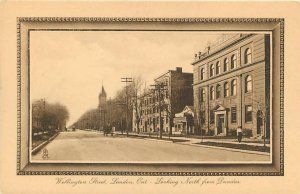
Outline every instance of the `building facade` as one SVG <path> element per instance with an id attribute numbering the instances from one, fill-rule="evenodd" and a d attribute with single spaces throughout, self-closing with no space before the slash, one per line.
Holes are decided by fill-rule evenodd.
<path id="1" fill-rule="evenodd" d="M 174 123 L 174 133 L 177 134 L 185 134 L 183 135 L 193 134 L 194 132 L 194 122 L 193 124 L 194 118 L 194 110 L 193 106 L 187 106 L 181 111 L 183 112 L 177 113 L 175 114 Z"/>
<path id="2" fill-rule="evenodd" d="M 142 132 L 146 133 L 157 132 L 160 130 L 160 122 L 162 122 L 163 132 L 166 133 L 172 133 L 174 127 L 173 122 L 176 113 L 180 112 L 185 106 L 189 105 L 189 106 L 193 105 L 193 90 L 192 86 L 193 80 L 193 73 L 188 73 L 182 72 L 182 68 L 178 67 L 177 66 L 176 70 L 170 70 L 164 74 L 158 77 L 154 80 L 153 88 L 146 92 L 142 95 L 138 97 L 138 104 L 140 112 L 140 120 L 139 125 L 136 121 L 136 109 L 134 109 L 133 114 L 133 128 L 134 132 Z M 161 120 L 159 114 L 161 110 Z"/>
<path id="3" fill-rule="evenodd" d="M 207 48 L 205 52 L 195 56 L 195 60 L 192 64 L 193 66 L 194 78 L 193 91 L 194 89 L 195 129 L 198 134 L 217 135 L 223 136 L 228 135 L 234 135 L 236 128 L 240 125 L 244 132 L 251 136 L 270 136 L 270 120 L 269 116 L 270 100 L 270 36 L 266 34 L 237 34 L 224 37 L 213 46 Z"/>

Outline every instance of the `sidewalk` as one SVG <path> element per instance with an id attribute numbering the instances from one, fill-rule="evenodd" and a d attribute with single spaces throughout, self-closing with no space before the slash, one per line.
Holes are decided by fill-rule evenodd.
<path id="1" fill-rule="evenodd" d="M 144 134 L 128 133 L 128 135 L 132 137 L 138 138 L 153 139 L 151 140 L 170 142 L 187 145 L 199 146 L 208 147 L 213 147 L 219 149 L 225 149 L 235 151 L 239 151 L 253 153 L 262 153 L 269 154 L 270 150 L 270 144 L 266 142 L 266 147 L 264 147 L 264 144 L 260 142 L 261 143 L 256 143 L 252 142 L 255 140 L 248 138 L 244 138 L 240 144 L 236 139 L 232 138 L 228 138 L 220 139 L 220 136 L 215 139 L 212 137 L 207 138 L 203 137 L 203 139 L 196 138 L 190 137 L 171 137 L 164 135 L 163 135 L 161 140 L 157 134 Z M 126 136 L 126 133 L 123 133 L 123 136 Z M 115 134 L 122 135 L 121 133 L 117 133 Z"/>

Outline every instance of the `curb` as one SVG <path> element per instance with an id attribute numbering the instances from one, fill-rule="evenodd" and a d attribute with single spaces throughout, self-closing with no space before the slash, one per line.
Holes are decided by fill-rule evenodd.
<path id="1" fill-rule="evenodd" d="M 31 151 L 32 155 L 35 155 L 36 154 L 44 147 L 49 143 L 61 133 L 59 131 L 58 133 L 54 135 L 50 138 L 42 143 Z"/>
<path id="2" fill-rule="evenodd" d="M 231 148 L 222 147 L 214 146 L 203 145 L 197 144 L 193 143 L 195 144 L 183 144 L 185 143 L 178 142 L 178 144 L 193 146 L 199 147 L 203 147 L 215 149 L 218 149 L 230 151 L 239 152 L 252 154 L 256 154 L 270 156 L 270 153 L 265 152 L 261 152 L 248 150 L 237 149 Z"/>
<path id="3" fill-rule="evenodd" d="M 201 145 L 193 143 L 189 144 L 190 143 L 179 142 L 175 142 L 167 140 L 155 139 L 145 137 L 141 136 L 132 135 L 132 136 L 137 137 L 144 139 L 153 141 L 157 141 L 169 143 L 174 143 L 184 145 L 200 147 L 204 147 L 214 149 L 218 149 L 230 151 L 246 153 L 251 154 L 256 154 L 270 156 L 270 153 L 264 152 L 255 151 L 247 150 L 238 149 L 222 147 L 215 146 Z"/>

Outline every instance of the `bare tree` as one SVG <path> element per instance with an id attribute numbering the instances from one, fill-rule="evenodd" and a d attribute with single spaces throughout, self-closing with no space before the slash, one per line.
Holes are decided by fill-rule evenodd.
<path id="1" fill-rule="evenodd" d="M 187 105 L 192 105 L 190 104 L 186 104 L 186 100 L 185 97 L 187 97 L 188 90 L 192 88 L 184 83 L 187 81 L 183 79 L 179 79 L 177 80 L 176 81 L 176 86 L 172 87 L 171 85 L 166 87 L 166 89 L 163 96 L 162 97 L 162 110 L 166 113 L 164 114 L 168 117 L 169 123 L 168 121 L 169 129 L 169 135 L 172 135 L 172 130 L 173 118 L 175 117 L 175 113 L 181 112 L 183 108 Z M 170 81 L 169 84 L 173 84 Z"/>
<path id="2" fill-rule="evenodd" d="M 145 84 L 145 80 L 144 82 L 141 76 L 138 76 L 133 78 L 133 82 L 129 85 L 130 89 L 131 102 L 130 104 L 134 114 L 135 119 L 135 123 L 134 123 L 137 127 L 137 133 L 140 133 L 140 124 L 142 116 L 142 105 L 143 97 L 141 97 L 143 92 L 142 86 Z"/>
<path id="3" fill-rule="evenodd" d="M 270 98 L 268 94 L 266 94 L 265 99 L 265 101 L 263 97 L 261 97 L 256 100 L 257 99 L 252 99 L 256 104 L 256 106 L 254 106 L 255 114 L 256 112 L 257 117 L 261 119 L 263 123 L 263 132 L 264 146 L 266 146 L 266 133 L 267 127 L 266 125 L 268 117 L 269 119 L 270 103 Z"/>

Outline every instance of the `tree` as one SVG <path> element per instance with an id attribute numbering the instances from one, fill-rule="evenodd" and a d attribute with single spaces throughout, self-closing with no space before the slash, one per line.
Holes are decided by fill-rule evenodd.
<path id="1" fill-rule="evenodd" d="M 137 97 L 142 96 L 142 87 L 145 83 L 141 77 L 142 76 L 138 76 L 134 78 L 133 77 L 133 81 L 129 86 L 130 89 L 129 89 L 131 97 L 131 104 L 133 111 L 135 119 L 135 124 L 137 127 L 137 132 L 140 133 L 140 125 L 142 114 L 142 104 L 143 98 L 140 99 Z"/>
<path id="2" fill-rule="evenodd" d="M 255 111 L 258 119 L 259 118 L 262 120 L 263 124 L 263 132 L 264 146 L 266 146 L 267 127 L 267 120 L 269 119 L 270 103 L 270 98 L 268 94 L 266 94 L 265 99 L 265 101 L 263 97 L 260 97 L 258 100 L 252 99 L 256 104 L 256 106 L 254 108 Z"/>
<path id="3" fill-rule="evenodd" d="M 173 119 L 175 117 L 175 113 L 182 111 L 183 108 L 187 105 L 192 105 L 186 102 L 189 101 L 185 99 L 185 97 L 190 95 L 185 95 L 189 92 L 187 91 L 192 89 L 191 86 L 186 85 L 186 80 L 184 79 L 176 79 L 173 84 L 173 88 L 171 85 L 166 85 L 164 93 L 163 91 L 162 102 L 162 107 L 161 107 L 169 121 L 168 123 L 169 127 L 169 135 L 172 135 Z M 172 84 L 170 81 L 167 83 Z"/>
<path id="4" fill-rule="evenodd" d="M 34 132 L 38 132 L 41 131 L 45 132 L 46 131 L 50 132 L 55 130 L 62 129 L 66 126 L 66 123 L 69 118 L 69 113 L 66 107 L 65 106 L 58 103 L 52 104 L 45 101 L 45 99 L 41 99 L 43 100 L 34 100 L 32 104 L 32 127 Z"/>

